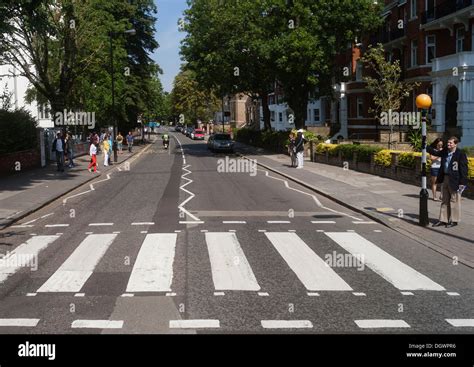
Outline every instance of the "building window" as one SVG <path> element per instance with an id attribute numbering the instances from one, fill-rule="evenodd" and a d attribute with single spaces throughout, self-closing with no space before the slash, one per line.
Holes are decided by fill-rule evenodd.
<path id="1" fill-rule="evenodd" d="M 464 51 L 464 47 L 465 31 L 463 26 L 462 28 L 458 28 L 456 31 L 456 51 L 457 53 L 462 52 Z"/>
<path id="2" fill-rule="evenodd" d="M 363 98 L 359 97 L 357 97 L 357 116 L 358 118 L 362 118 L 363 116 Z"/>
<path id="3" fill-rule="evenodd" d="M 279 122 L 283 122 L 283 113 L 281 112 L 279 112 Z"/>
<path id="4" fill-rule="evenodd" d="M 271 111 L 271 121 L 275 121 L 275 111 Z"/>
<path id="5" fill-rule="evenodd" d="M 426 62 L 427 64 L 431 63 L 432 59 L 436 57 L 436 39 L 435 35 L 429 35 L 427 36 L 426 37 Z"/>
<path id="6" fill-rule="evenodd" d="M 417 0 L 410 0 L 410 19 L 412 19 L 416 18 L 417 14 L 417 10 L 416 8 L 417 4 Z"/>
<path id="7" fill-rule="evenodd" d="M 413 40 L 411 43 L 411 62 L 410 66 L 413 67 L 417 66 L 418 64 L 417 58 L 418 50 L 418 45 L 417 40 Z"/>
<path id="8" fill-rule="evenodd" d="M 320 120 L 320 109 L 314 109 L 314 120 L 315 122 L 319 122 Z"/>
<path id="9" fill-rule="evenodd" d="M 362 81 L 363 64 L 362 64 L 359 59 L 356 64 L 356 81 Z"/>
<path id="10" fill-rule="evenodd" d="M 50 118 L 48 106 L 44 104 L 40 104 L 42 105 L 38 105 L 38 118 L 41 119 L 46 119 Z"/>

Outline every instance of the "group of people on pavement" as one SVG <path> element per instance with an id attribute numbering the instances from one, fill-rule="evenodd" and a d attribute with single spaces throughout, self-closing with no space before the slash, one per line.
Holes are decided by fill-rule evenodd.
<path id="1" fill-rule="evenodd" d="M 66 157 L 68 159 L 68 163 L 67 167 L 72 169 L 75 165 L 73 160 L 74 156 L 74 141 L 70 133 L 66 133 L 65 137 L 61 132 L 58 132 L 53 142 L 52 147 L 52 152 L 54 152 L 56 156 L 57 168 L 57 172 L 64 172 L 65 161 Z"/>
<path id="2" fill-rule="evenodd" d="M 291 167 L 295 167 L 299 169 L 303 168 L 304 162 L 304 145 L 306 141 L 304 137 L 304 129 L 298 129 L 296 136 L 292 131 L 289 135 L 289 143 L 288 147 L 289 153 L 291 160 Z"/>
<path id="3" fill-rule="evenodd" d="M 448 228 L 456 226 L 461 219 L 461 196 L 467 185 L 468 173 L 468 164 L 467 155 L 457 147 L 459 140 L 455 137 L 449 137 L 445 148 L 442 139 L 437 139 L 427 148 L 427 152 L 431 155 L 432 164 L 431 169 L 433 200 L 437 201 L 441 200 L 441 204 L 439 220 L 432 225 L 436 227 L 444 225 Z M 441 199 L 436 197 L 436 184 L 441 184 Z"/>

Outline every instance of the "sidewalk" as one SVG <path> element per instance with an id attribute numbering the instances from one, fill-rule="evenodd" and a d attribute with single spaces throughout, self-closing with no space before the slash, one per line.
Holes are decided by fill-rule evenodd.
<path id="1" fill-rule="evenodd" d="M 289 166 L 290 158 L 285 155 L 265 152 L 261 149 L 248 146 L 240 143 L 236 143 L 236 150 L 251 159 L 256 159 L 259 165 L 269 170 L 280 174 L 311 189 L 316 192 L 391 228 L 430 248 L 447 256 L 454 262 L 455 257 L 462 263 L 474 269 L 474 200 L 462 198 L 462 220 L 457 227 L 448 229 L 444 227 L 422 227 L 418 226 L 419 198 L 420 187 L 377 176 L 350 170 L 345 170 L 341 167 L 311 162 L 307 158 L 303 169 L 296 169 Z M 429 190 L 430 198 L 428 205 L 430 223 L 435 222 L 439 218 L 440 202 L 436 202 L 431 199 L 431 190 Z"/>
<path id="2" fill-rule="evenodd" d="M 0 230 L 8 226 L 22 218 L 46 205 L 67 193 L 103 174 L 108 172 L 121 163 L 143 150 L 147 145 L 138 145 L 133 147 L 133 152 L 129 153 L 125 148 L 122 154 L 118 154 L 118 162 L 107 167 L 103 167 L 103 154 L 97 155 L 98 167 L 99 173 L 92 173 L 87 170 L 90 159 L 89 154 L 74 159 L 75 168 L 65 168 L 65 172 L 57 172 L 57 168 L 55 163 L 48 164 L 45 168 L 40 168 L 23 172 L 0 179 Z"/>

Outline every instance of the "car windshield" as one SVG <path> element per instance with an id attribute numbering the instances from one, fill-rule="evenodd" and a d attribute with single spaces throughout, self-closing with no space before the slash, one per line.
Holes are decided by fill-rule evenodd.
<path id="1" fill-rule="evenodd" d="M 231 140 L 231 139 L 230 135 L 226 134 L 217 134 L 214 139 L 217 140 Z"/>
<path id="2" fill-rule="evenodd" d="M 199 129 L 197 129 L 193 132 L 198 133 L 203 133 L 203 130 Z"/>

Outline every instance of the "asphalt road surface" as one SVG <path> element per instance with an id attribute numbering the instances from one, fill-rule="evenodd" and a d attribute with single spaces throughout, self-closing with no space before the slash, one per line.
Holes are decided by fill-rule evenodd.
<path id="1" fill-rule="evenodd" d="M 0 249 L 12 261 L 0 263 L 0 333 L 128 334 L 134 333 L 378 333 L 473 333 L 474 271 L 393 231 L 279 176 L 261 169 L 233 154 L 210 154 L 204 141 L 193 141 L 181 134 L 172 132 L 171 149 L 164 150 L 159 140 L 125 164 L 70 193 L 1 232 Z"/>

